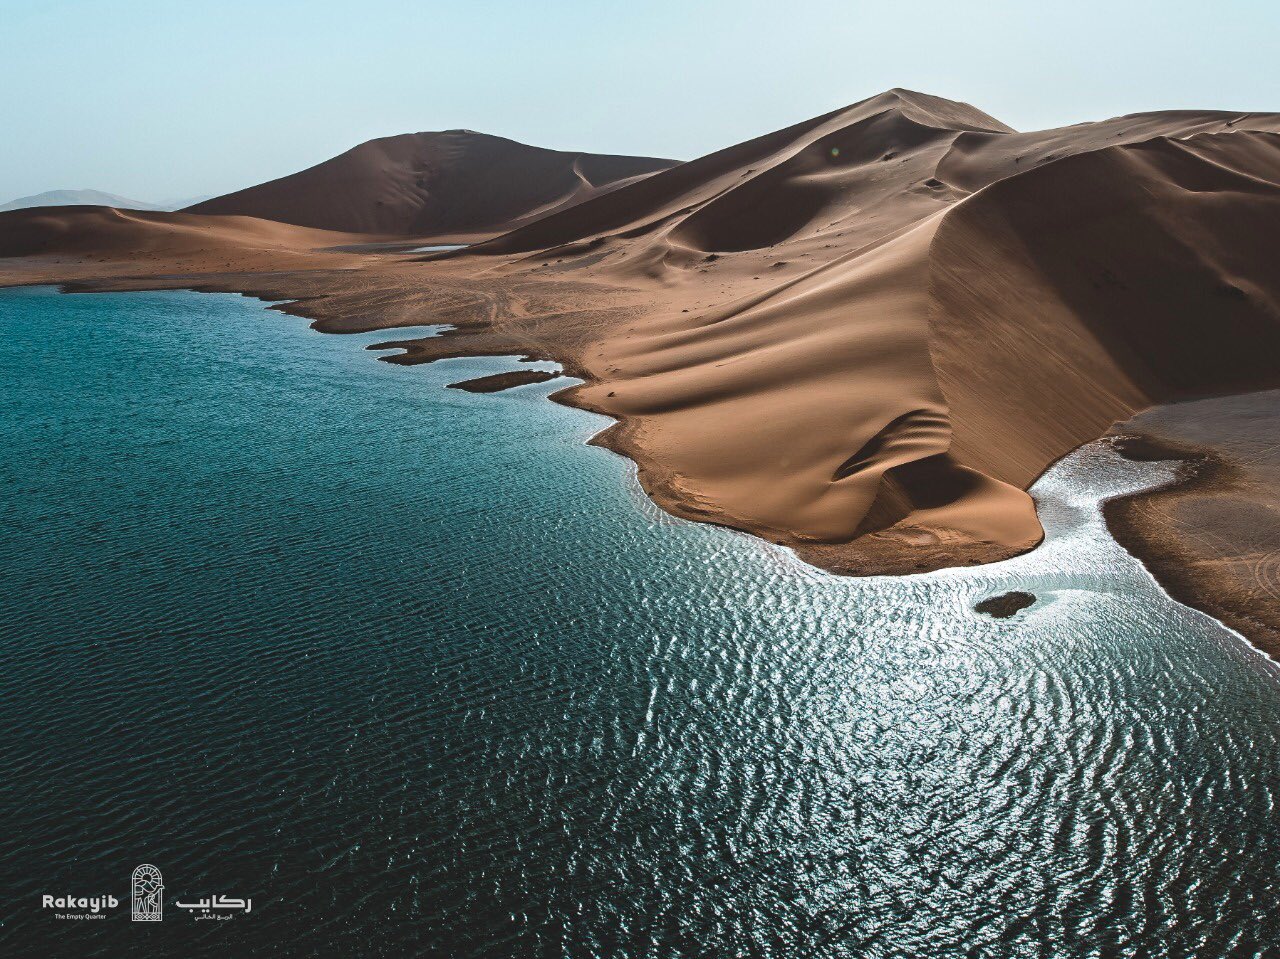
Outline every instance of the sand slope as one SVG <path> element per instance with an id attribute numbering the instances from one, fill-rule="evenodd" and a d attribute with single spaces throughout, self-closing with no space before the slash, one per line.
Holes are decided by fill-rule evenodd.
<path id="1" fill-rule="evenodd" d="M 1272 254 L 1280 240 L 1280 134 L 1239 132 L 1160 138 L 1075 156 L 997 183 L 954 208 L 939 231 L 932 254 L 933 317 L 930 343 L 938 379 L 951 407 L 956 455 L 976 467 L 1025 487 L 1061 452 L 1100 435 L 1113 423 L 1152 403 L 1195 395 L 1257 388 L 1277 380 L 1275 357 L 1280 356 L 1280 277 Z"/>
<path id="2" fill-rule="evenodd" d="M 728 252 L 759 249 L 821 232 L 840 237 L 846 250 L 860 240 L 880 237 L 943 207 L 951 199 L 942 184 L 926 181 L 961 131 L 1008 131 L 1003 124 L 970 106 L 897 89 L 828 114 L 694 160 L 499 237 L 477 248 L 477 252 L 500 254 L 525 252 L 608 237 L 643 241 L 644 248 L 661 243 L 674 252 Z"/>
<path id="3" fill-rule="evenodd" d="M 359 233 L 422 236 L 488 233 L 507 230 L 531 218 L 573 205 L 629 180 L 672 166 L 674 161 L 549 150 L 470 131 L 456 130 L 436 133 L 415 133 L 372 140 L 304 171 L 193 205 L 187 212 L 244 215 L 322 229 Z"/>

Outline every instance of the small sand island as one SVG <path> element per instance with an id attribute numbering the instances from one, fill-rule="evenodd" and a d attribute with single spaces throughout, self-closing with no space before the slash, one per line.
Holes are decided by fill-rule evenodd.
<path id="1" fill-rule="evenodd" d="M 1128 420 L 1182 456 L 1210 456 L 1218 466 L 1189 492 L 1156 494 L 1110 511 L 1116 534 L 1187 598 L 1276 649 L 1280 617 L 1275 587 L 1280 477 L 1248 457 L 1275 422 L 1274 399 L 1225 417 L 1215 406 L 1162 404 L 1280 387 L 1280 270 L 1280 114 L 1201 110 L 1143 113 L 1037 132 L 1019 132 L 967 103 L 898 88 L 687 162 L 550 150 L 463 130 L 374 139 L 310 169 L 171 212 L 57 205 L 0 214 L 0 284 L 57 283 L 76 291 L 188 288 L 256 294 L 334 334 L 442 323 L 445 334 L 411 341 L 384 361 L 407 365 L 478 354 L 552 360 L 581 382 L 556 398 L 617 421 L 595 441 L 636 461 L 644 490 L 673 515 L 732 527 L 790 547 L 812 564 L 843 574 L 899 574 L 1000 560 L 1033 548 L 1043 535 L 1028 488 L 1053 461 Z M 555 376 L 531 369 L 453 385 L 484 393 Z M 418 256 L 404 249 L 461 244 L 467 248 Z"/>
<path id="2" fill-rule="evenodd" d="M 510 389 L 518 386 L 546 382 L 559 377 L 561 374 L 557 371 L 531 370 L 522 370 L 494 374 L 456 383 L 448 384 L 448 388 L 477 393 L 494 393 Z"/>
<path id="3" fill-rule="evenodd" d="M 1021 591 L 1012 591 L 1007 593 L 985 599 L 975 605 L 975 611 L 997 618 L 1009 618 L 1021 611 L 1035 604 L 1037 600 L 1033 594 Z"/>

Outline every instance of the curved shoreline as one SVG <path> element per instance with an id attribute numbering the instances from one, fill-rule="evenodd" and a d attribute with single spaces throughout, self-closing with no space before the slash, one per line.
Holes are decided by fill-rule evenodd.
<path id="1" fill-rule="evenodd" d="M 806 562 L 842 576 L 900 575 L 1003 561 L 1034 548 L 1044 538 L 1028 495 L 1009 488 L 1024 505 L 1035 535 L 1020 536 L 1012 543 L 937 526 L 918 530 L 896 526 L 893 514 L 850 539 L 827 542 L 785 527 L 738 516 L 690 482 L 666 458 L 674 449 L 671 442 L 655 447 L 637 437 L 644 414 L 630 411 L 604 399 L 623 383 L 587 353 L 596 341 L 584 341 L 575 326 L 610 330 L 618 347 L 618 327 L 658 313 L 647 291 L 606 283 L 519 277 L 512 282 L 500 277 L 478 284 L 469 274 L 419 273 L 422 264 L 372 262 L 359 269 L 260 270 L 235 273 L 112 275 L 88 262 L 13 281 L 0 272 L 0 285 L 54 284 L 66 292 L 88 293 L 176 289 L 244 294 L 265 301 L 268 309 L 309 320 L 314 329 L 327 333 L 387 331 L 385 344 L 405 351 L 377 359 L 397 365 L 417 365 L 444 359 L 477 356 L 517 356 L 559 364 L 565 376 L 583 381 L 551 394 L 554 401 L 613 419 L 591 442 L 634 461 L 642 490 L 662 509 L 678 518 L 727 527 L 794 550 Z M 549 321 L 534 320 L 535 330 L 522 329 L 523 316 L 496 318 L 494 313 L 533 297 L 550 316 Z M 436 337 L 396 340 L 397 327 L 448 326 Z M 413 288 L 393 272 L 398 268 L 412 269 Z M 413 297 L 411 311 L 395 300 Z M 15 266 L 38 266 L 35 262 L 9 261 Z M 371 281 L 367 290 L 352 276 Z M 964 523 L 966 503 L 958 511 Z M 579 308 L 559 313 L 571 304 Z"/>
<path id="2" fill-rule="evenodd" d="M 1173 599 L 1214 617 L 1271 657 L 1280 656 L 1280 603 L 1250 604 L 1249 584 L 1232 565 L 1229 551 L 1208 549 L 1204 542 L 1180 533 L 1170 511 L 1202 499 L 1233 495 L 1247 484 L 1225 450 L 1175 437 L 1172 423 L 1195 403 L 1156 407 L 1114 428 L 1110 436 L 1120 454 L 1137 461 L 1174 460 L 1196 464 L 1192 469 L 1182 468 L 1178 482 L 1108 500 L 1101 506 L 1102 517 L 1115 540 L 1141 562 Z M 572 361 L 563 362 L 563 376 L 584 381 L 550 393 L 549 398 L 558 403 L 607 417 L 613 421 L 587 440 L 632 462 L 638 487 L 657 508 L 679 519 L 722 526 L 788 549 L 803 563 L 834 575 L 896 576 L 1001 562 L 1034 550 L 1043 541 L 999 555 L 977 552 L 921 568 L 918 552 L 902 553 L 873 568 L 850 568 L 811 548 L 727 521 L 712 508 L 667 492 L 672 489 L 660 470 L 637 450 L 628 436 L 632 427 L 628 419 L 583 401 L 580 391 L 594 381 L 589 372 Z M 161 289 L 187 289 L 199 292 L 237 293 L 264 301 L 264 308 L 307 319 L 318 333 L 394 331 L 395 327 L 374 325 L 358 331 L 333 328 L 342 321 L 314 308 L 326 297 L 291 297 L 280 287 L 255 289 L 241 277 L 209 275 L 196 284 L 166 277 L 83 280 L 56 285 L 69 292 L 107 292 Z M 396 343 L 410 352 L 376 358 L 396 365 L 414 365 L 446 357 L 421 354 L 442 337 Z M 511 355 L 511 351 L 444 350 L 448 357 Z M 1246 402 L 1243 396 L 1198 401 L 1199 407 Z M 510 374 L 496 374 L 493 382 L 512 385 L 526 370 Z M 525 358 L 553 360 L 534 351 Z M 1149 421 L 1162 414 L 1159 432 Z M 1219 418 L 1212 428 L 1223 429 Z"/>

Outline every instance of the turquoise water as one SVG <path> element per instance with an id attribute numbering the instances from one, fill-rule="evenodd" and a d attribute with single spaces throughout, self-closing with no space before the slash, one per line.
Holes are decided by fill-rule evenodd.
<path id="1" fill-rule="evenodd" d="M 785 957 L 1259 956 L 1276 955 L 1280 688 L 1273 666 L 1212 620 L 1171 602 L 1104 532 L 1095 509 L 1100 497 L 1161 481 L 1167 467 L 1127 463 L 1100 447 L 1070 457 L 1036 487 L 1051 538 L 1043 549 L 1003 565 L 900 579 L 838 580 L 743 535 L 668 519 L 637 493 L 627 462 L 583 443 L 605 421 L 544 401 L 554 383 L 484 397 L 441 387 L 511 365 L 481 359 L 402 369 L 358 348 L 396 335 L 324 336 L 247 298 L 175 292 L 69 296 L 40 289 L 0 291 L 0 721 L 0 955 L 143 955 L 754 956 Z M 131 924 L 126 905 L 99 922 L 55 920 L 40 895 L 127 895 L 130 871 L 144 861 L 164 870 L 165 921 Z M 174 903 L 215 894 L 253 898 L 251 914 L 200 923 Z M 973 602 L 1012 588 L 1034 592 L 1039 602 L 1009 621 L 974 614 Z"/>

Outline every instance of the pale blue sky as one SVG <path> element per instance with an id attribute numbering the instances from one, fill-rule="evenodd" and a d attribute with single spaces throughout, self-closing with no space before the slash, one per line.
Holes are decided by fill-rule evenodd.
<path id="1" fill-rule="evenodd" d="M 1280 111 L 1280 3 L 1275 0 L 1056 2 L 807 2 L 803 0 L 613 3 L 604 0 L 300 1 L 0 0 L 0 200 L 56 188 L 95 188 L 148 200 L 222 192 L 301 169 L 373 136 L 462 126 L 556 148 L 689 158 L 875 94 L 896 85 L 970 102 L 1020 129 L 1033 129 L 1143 110 L 1186 107 Z"/>

